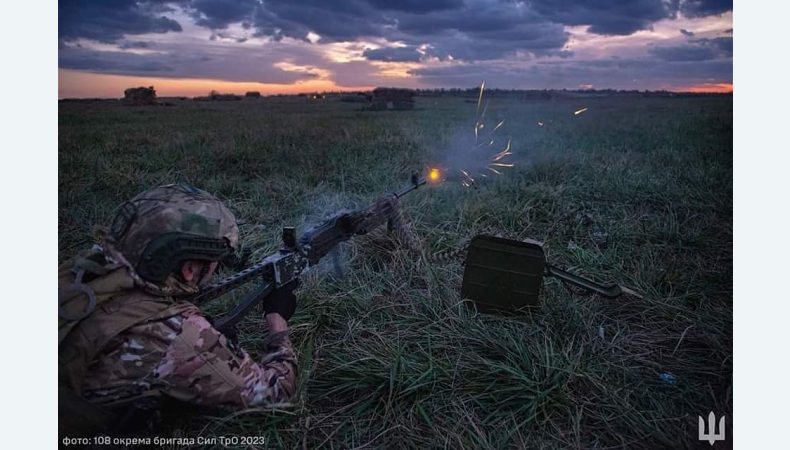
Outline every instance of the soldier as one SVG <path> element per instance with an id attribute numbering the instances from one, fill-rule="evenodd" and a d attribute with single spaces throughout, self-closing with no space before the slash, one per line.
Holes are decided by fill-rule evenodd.
<path id="1" fill-rule="evenodd" d="M 218 199 L 203 191 L 188 186 L 168 185 L 143 192 L 120 207 L 109 229 L 98 233 L 99 244 L 89 251 L 63 264 L 59 270 L 59 418 L 61 434 L 103 427 L 108 419 L 132 408 L 144 408 L 164 396 L 198 405 L 240 408 L 284 402 L 295 392 L 296 358 L 288 337 L 288 321 L 297 306 L 292 286 L 283 287 L 264 301 L 265 318 L 270 332 L 262 350 L 263 359 L 257 362 L 216 330 L 196 306 L 183 300 L 183 296 L 196 293 L 212 276 L 220 260 L 235 250 L 238 240 L 238 229 L 234 216 Z"/>

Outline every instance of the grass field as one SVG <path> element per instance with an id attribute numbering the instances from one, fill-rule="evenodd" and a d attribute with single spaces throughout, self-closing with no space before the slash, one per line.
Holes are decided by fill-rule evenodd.
<path id="1" fill-rule="evenodd" d="M 265 436 L 271 446 L 291 448 L 611 448 L 684 448 L 697 446 L 697 415 L 727 414 L 728 440 L 732 437 L 732 96 L 681 98 L 593 97 L 523 103 L 507 98 L 491 98 L 487 113 L 489 120 L 507 120 L 498 134 L 512 137 L 515 167 L 484 181 L 476 191 L 454 183 L 417 190 L 402 203 L 423 243 L 422 253 L 375 251 L 376 235 L 358 240 L 344 248 L 346 276 L 335 280 L 319 271 L 305 278 L 299 294 L 300 306 L 292 321 L 292 337 L 300 355 L 299 390 L 292 407 L 197 416 L 169 422 L 161 434 Z M 453 159 L 459 131 L 471 135 L 476 106 L 459 98 L 418 98 L 416 111 L 363 112 L 356 104 L 288 97 L 240 102 L 177 102 L 173 107 L 125 107 L 114 102 L 59 104 L 59 256 L 61 260 L 89 245 L 91 224 L 107 224 L 118 203 L 153 185 L 186 181 L 224 198 L 241 223 L 242 241 L 258 258 L 276 249 L 282 225 L 308 225 L 336 209 L 359 206 L 406 184 L 410 171 Z M 433 262 L 429 254 L 458 247 L 480 232 L 545 241 L 550 261 L 589 277 L 623 283 L 645 296 L 608 300 L 569 289 L 550 279 L 544 287 L 542 308 L 529 316 L 510 318 L 472 314 L 460 299 L 461 261 Z M 254 354 L 263 320 L 252 317 L 240 326 L 241 343 Z M 662 373 L 674 374 L 675 385 L 661 379 Z M 590 108 L 576 117 L 572 111 Z"/>

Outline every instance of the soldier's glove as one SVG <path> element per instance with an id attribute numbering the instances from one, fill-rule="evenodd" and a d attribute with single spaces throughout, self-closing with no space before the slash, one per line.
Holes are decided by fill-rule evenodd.
<path id="1" fill-rule="evenodd" d="M 271 313 L 278 313 L 287 321 L 295 313 L 297 301 L 293 291 L 299 286 L 299 280 L 295 280 L 278 289 L 263 300 L 262 305 L 266 314 Z"/>

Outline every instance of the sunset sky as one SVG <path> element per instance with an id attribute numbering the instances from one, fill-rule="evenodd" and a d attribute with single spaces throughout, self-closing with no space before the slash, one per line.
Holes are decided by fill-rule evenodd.
<path id="1" fill-rule="evenodd" d="M 351 0 L 343 2 L 314 0 L 185 0 L 181 1 L 61 0 L 59 6 L 59 97 L 121 97 L 125 87 L 154 85 L 160 96 L 201 96 L 212 90 L 240 93 L 256 89 L 264 94 L 367 89 L 377 86 L 424 88 L 474 87 L 485 81 L 487 87 L 511 89 L 595 88 L 708 91 L 732 91 L 733 24 L 732 0 L 543 0 L 521 1 L 469 0 Z"/>

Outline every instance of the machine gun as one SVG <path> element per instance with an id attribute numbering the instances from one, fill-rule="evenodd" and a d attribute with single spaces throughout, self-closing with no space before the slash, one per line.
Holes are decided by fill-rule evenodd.
<path id="1" fill-rule="evenodd" d="M 284 227 L 282 235 L 282 249 L 264 258 L 259 262 L 204 289 L 188 299 L 197 306 L 207 303 L 238 287 L 257 281 L 258 285 L 241 300 L 230 312 L 214 321 L 215 328 L 222 332 L 232 329 L 252 308 L 279 288 L 296 280 L 302 273 L 315 265 L 341 243 L 350 239 L 356 235 L 363 235 L 386 223 L 389 230 L 399 230 L 402 226 L 398 200 L 426 183 L 426 178 L 420 178 L 416 173 L 411 176 L 411 184 L 398 192 L 382 196 L 367 207 L 355 211 L 339 213 L 304 233 L 297 239 L 296 230 L 292 227 Z"/>

